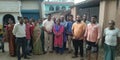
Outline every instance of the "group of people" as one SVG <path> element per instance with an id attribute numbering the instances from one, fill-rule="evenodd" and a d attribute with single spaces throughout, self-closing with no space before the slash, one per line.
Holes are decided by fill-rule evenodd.
<path id="1" fill-rule="evenodd" d="M 94 59 L 98 60 L 98 54 L 99 48 L 98 44 L 101 39 L 104 41 L 105 49 L 105 60 L 115 60 L 115 50 L 117 45 L 117 41 L 119 41 L 120 34 L 120 30 L 119 29 L 115 27 L 115 22 L 112 20 L 109 21 L 109 28 L 108 26 L 105 30 L 104 28 L 103 39 L 101 38 L 102 34 L 101 30 L 102 30 L 100 26 L 97 21 L 97 17 L 92 15 L 91 20 L 88 21 L 86 15 L 83 15 L 82 17 L 79 15 L 76 16 L 76 20 L 73 20 L 73 15 L 68 15 L 66 20 L 62 14 L 60 17 L 56 18 L 51 18 L 53 17 L 49 14 L 47 19 L 41 20 L 35 20 L 35 21 L 32 19 L 29 20 L 27 17 L 18 17 L 18 23 L 14 24 L 12 20 L 10 19 L 9 18 L 8 23 L 10 24 L 6 25 L 5 32 L 6 30 L 6 38 L 8 39 L 9 45 L 9 52 L 11 56 L 16 56 L 17 54 L 18 60 L 21 60 L 21 57 L 25 57 L 23 58 L 28 59 L 30 58 L 26 56 L 31 56 L 31 52 L 32 53 L 36 55 L 40 55 L 43 54 L 56 52 L 56 54 L 60 54 L 62 55 L 66 50 L 69 54 L 70 53 L 73 51 L 74 51 L 72 58 L 77 58 L 79 54 L 78 53 L 80 47 L 80 55 L 81 59 L 84 59 L 85 55 L 84 52 L 86 52 L 88 60 L 91 60 L 91 53 L 95 53 L 95 55 Z M 22 47 L 22 56 L 20 53 L 20 47 Z M 84 46 L 85 44 L 85 48 Z"/>

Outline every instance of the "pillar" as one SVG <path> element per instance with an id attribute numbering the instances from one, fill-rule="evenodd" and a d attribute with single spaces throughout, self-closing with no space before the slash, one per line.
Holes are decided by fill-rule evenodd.
<path id="1" fill-rule="evenodd" d="M 99 7 L 100 10 L 99 10 L 99 22 L 101 27 L 102 35 L 101 36 L 102 36 L 105 28 L 108 27 L 108 22 L 109 20 L 114 20 L 116 22 L 116 25 L 118 27 L 119 22 L 118 22 L 120 20 L 120 18 L 117 18 L 118 14 L 117 14 L 119 11 L 117 10 L 117 5 L 116 4 L 117 4 L 117 1 L 116 0 L 102 0 L 100 1 L 100 7 Z M 100 43 L 103 41 L 100 41 Z M 102 38 L 102 37 L 101 37 Z"/>

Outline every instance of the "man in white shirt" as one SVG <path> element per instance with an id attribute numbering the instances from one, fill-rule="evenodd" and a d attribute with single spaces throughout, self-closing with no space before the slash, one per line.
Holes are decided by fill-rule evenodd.
<path id="1" fill-rule="evenodd" d="M 104 48 L 105 46 L 105 56 L 104 60 L 115 60 L 115 54 L 116 56 L 115 52 L 117 44 L 118 42 L 119 44 L 120 36 L 120 30 L 119 29 L 115 27 L 115 22 L 112 20 L 110 20 L 109 23 L 109 27 L 105 28 L 104 33 L 104 37 L 105 41 L 104 44 L 105 42 Z"/>
<path id="2" fill-rule="evenodd" d="M 47 52 L 48 51 L 52 53 L 53 51 L 53 37 L 52 30 L 54 23 L 55 22 L 51 19 L 51 15 L 49 13 L 48 17 L 49 18 L 44 21 L 43 22 L 43 26 L 45 38 L 45 42 L 44 40 L 45 44 L 44 47 L 44 51 Z"/>
<path id="3" fill-rule="evenodd" d="M 22 17 L 18 17 L 19 23 L 16 23 L 13 29 L 13 34 L 15 35 L 16 39 L 17 51 L 16 49 L 18 60 L 21 60 L 20 51 L 20 47 L 22 46 L 23 55 L 25 59 L 29 59 L 26 54 L 26 48 L 25 50 L 26 46 L 26 37 L 25 24 L 23 22 L 23 18 Z"/>

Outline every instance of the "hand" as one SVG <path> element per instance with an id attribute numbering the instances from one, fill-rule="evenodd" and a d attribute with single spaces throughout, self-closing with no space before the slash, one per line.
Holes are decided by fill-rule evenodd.
<path id="1" fill-rule="evenodd" d="M 52 32 L 48 31 L 46 32 L 49 34 Z"/>
<path id="2" fill-rule="evenodd" d="M 69 35 L 73 36 L 73 34 L 71 34 Z"/>
<path id="3" fill-rule="evenodd" d="M 79 39 L 79 37 L 75 37 L 75 39 Z"/>
<path id="4" fill-rule="evenodd" d="M 49 31 L 47 31 L 45 32 L 49 33 Z"/>
<path id="5" fill-rule="evenodd" d="M 49 34 L 52 34 L 52 31 L 49 31 Z"/>
<path id="6" fill-rule="evenodd" d="M 100 38 L 98 38 L 95 44 L 97 45 L 99 42 Z"/>
<path id="7" fill-rule="evenodd" d="M 95 44 L 98 45 L 98 44 L 97 40 Z"/>
<path id="8" fill-rule="evenodd" d="M 82 39 L 87 40 L 86 38 L 88 37 L 85 37 Z"/>

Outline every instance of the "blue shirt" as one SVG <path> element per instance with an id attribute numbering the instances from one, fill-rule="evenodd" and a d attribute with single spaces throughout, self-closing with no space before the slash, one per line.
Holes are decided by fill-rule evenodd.
<path id="1" fill-rule="evenodd" d="M 67 24 L 67 33 L 73 34 L 72 33 L 72 26 L 74 22 L 70 21 L 68 21 Z"/>
<path id="2" fill-rule="evenodd" d="M 60 24 L 64 26 L 65 29 L 67 26 L 67 22 L 65 20 L 64 22 L 60 22 Z"/>
<path id="3" fill-rule="evenodd" d="M 65 43 L 67 41 L 67 37 L 66 32 L 67 22 L 65 21 L 59 23 L 64 26 L 64 30 L 63 37 L 64 35 L 63 40 Z"/>

